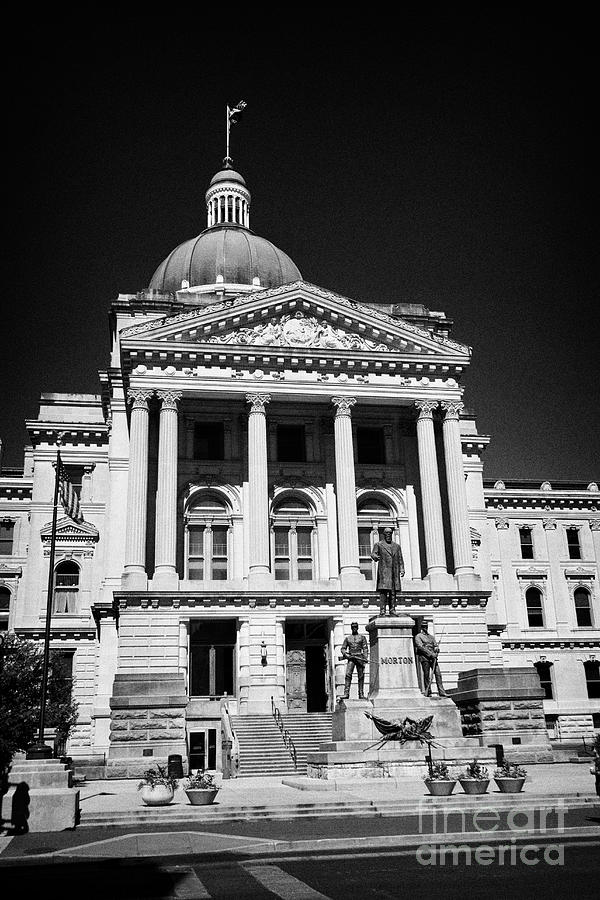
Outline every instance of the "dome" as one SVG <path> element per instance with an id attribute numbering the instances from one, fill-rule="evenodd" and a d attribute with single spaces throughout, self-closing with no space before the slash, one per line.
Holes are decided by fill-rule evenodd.
<path id="1" fill-rule="evenodd" d="M 290 257 L 269 241 L 255 234 L 248 229 L 238 224 L 211 226 L 196 237 L 181 244 L 171 252 L 156 270 L 148 287 L 163 292 L 174 292 L 181 289 L 183 280 L 191 286 L 212 285 L 218 282 L 267 288 L 277 287 L 290 282 L 301 280 L 302 276 Z"/>
<path id="2" fill-rule="evenodd" d="M 210 182 L 209 188 L 219 183 L 227 181 L 240 184 L 246 188 L 246 184 L 243 176 L 236 171 L 230 168 L 224 168 L 216 173 L 213 177 Z"/>

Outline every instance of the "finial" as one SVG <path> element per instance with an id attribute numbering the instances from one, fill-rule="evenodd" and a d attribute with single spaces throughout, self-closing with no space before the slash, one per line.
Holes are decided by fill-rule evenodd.
<path id="1" fill-rule="evenodd" d="M 232 167 L 232 159 L 230 156 L 226 156 L 223 160 L 223 167 L 226 169 L 231 169 Z"/>

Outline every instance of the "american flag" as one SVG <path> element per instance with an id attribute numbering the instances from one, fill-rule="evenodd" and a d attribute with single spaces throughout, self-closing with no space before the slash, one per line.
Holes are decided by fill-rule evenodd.
<path id="1" fill-rule="evenodd" d="M 243 100 L 238 102 L 236 106 L 232 108 L 228 108 L 228 119 L 231 124 L 235 124 L 239 123 L 242 117 L 243 112 L 247 105 L 247 103 Z"/>
<path id="2" fill-rule="evenodd" d="M 75 489 L 68 476 L 67 470 L 63 464 L 59 453 L 58 458 L 58 471 L 60 500 L 66 514 L 75 522 L 83 522 L 83 517 L 81 511 L 79 497 Z"/>

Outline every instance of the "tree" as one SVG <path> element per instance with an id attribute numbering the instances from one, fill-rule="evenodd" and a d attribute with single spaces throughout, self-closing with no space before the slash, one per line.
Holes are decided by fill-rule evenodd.
<path id="1" fill-rule="evenodd" d="M 43 649 L 34 642 L 22 639 L 11 632 L 0 633 L 0 707 L 2 711 L 0 718 L 0 776 L 6 776 L 15 752 L 26 749 L 35 739 L 39 724 L 43 662 Z M 78 704 L 72 698 L 72 679 L 65 669 L 64 661 L 51 655 L 48 683 L 46 714 L 46 723 L 56 729 L 58 738 L 66 740 L 77 719 Z"/>

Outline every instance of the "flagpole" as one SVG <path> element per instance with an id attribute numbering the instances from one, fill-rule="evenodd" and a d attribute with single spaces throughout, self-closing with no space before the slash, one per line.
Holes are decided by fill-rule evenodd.
<path id="1" fill-rule="evenodd" d="M 56 543 L 56 530 L 61 461 L 60 457 L 61 433 L 57 438 L 57 455 L 56 462 L 50 552 L 46 611 L 43 668 L 40 707 L 39 728 L 37 741 L 28 748 L 26 754 L 26 759 L 52 758 L 54 749 L 44 743 L 44 737 L 49 661 L 52 610 L 54 590 L 54 567 Z"/>
<path id="2" fill-rule="evenodd" d="M 226 159 L 230 158 L 229 157 L 230 129 L 230 110 L 228 106 L 226 106 Z"/>

